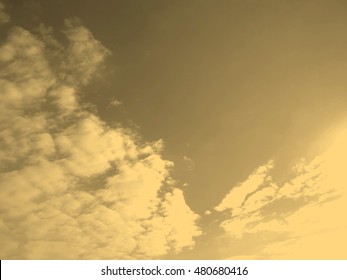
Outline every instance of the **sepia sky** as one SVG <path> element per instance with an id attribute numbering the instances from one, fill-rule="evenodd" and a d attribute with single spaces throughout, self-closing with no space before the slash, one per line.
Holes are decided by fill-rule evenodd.
<path id="1" fill-rule="evenodd" d="M 335 0 L 295 1 L 215 0 L 93 0 L 2 0 L 0 7 L 0 259 L 347 259 L 347 223 L 343 216 L 347 210 L 347 2 Z"/>

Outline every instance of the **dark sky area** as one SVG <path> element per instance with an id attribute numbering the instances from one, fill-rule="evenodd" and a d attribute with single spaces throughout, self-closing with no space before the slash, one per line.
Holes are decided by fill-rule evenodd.
<path id="1" fill-rule="evenodd" d="M 278 167 L 274 172 L 281 174 L 281 169 L 306 153 L 309 143 L 344 112 L 346 104 L 346 53 L 347 41 L 345 7 L 345 1 L 136 1 L 56 1 L 10 1 L 6 3 L 14 21 L 23 26 L 35 27 L 39 22 L 44 22 L 58 30 L 63 24 L 63 18 L 78 17 L 112 53 L 103 72 L 99 76 L 97 82 L 88 87 L 85 99 L 96 105 L 100 116 L 109 122 L 118 121 L 130 123 L 137 128 L 145 140 L 152 141 L 162 138 L 166 142 L 165 156 L 176 163 L 174 174 L 179 184 L 189 183 L 184 190 L 189 204 L 195 211 L 200 212 L 215 206 L 232 186 L 245 179 L 251 171 L 271 158 L 279 158 Z M 110 108 L 109 103 L 114 98 L 120 101 L 123 105 Z M 183 159 L 188 156 L 194 163 Z"/>

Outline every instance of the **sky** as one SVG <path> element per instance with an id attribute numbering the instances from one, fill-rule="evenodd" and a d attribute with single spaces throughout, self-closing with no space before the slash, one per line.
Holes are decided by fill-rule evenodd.
<path id="1" fill-rule="evenodd" d="M 337 0 L 295 1 L 179 0 L 113 1 L 3 0 L 0 4 L 0 233 L 0 259 L 347 259 L 347 222 L 342 218 L 347 209 L 346 183 L 347 149 L 347 63 L 346 2 Z"/>

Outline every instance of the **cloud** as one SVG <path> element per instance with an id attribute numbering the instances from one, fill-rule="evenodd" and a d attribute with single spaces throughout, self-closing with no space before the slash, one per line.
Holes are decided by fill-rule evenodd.
<path id="1" fill-rule="evenodd" d="M 1 1 L 0 3 L 0 25 L 7 23 L 10 21 L 10 17 L 5 11 L 5 6 Z"/>
<path id="2" fill-rule="evenodd" d="M 108 107 L 118 107 L 122 105 L 122 102 L 118 100 L 115 98 L 113 98 L 110 102 Z"/>
<path id="3" fill-rule="evenodd" d="M 225 232 L 224 240 L 228 245 L 228 252 L 222 252 L 227 258 L 242 259 L 252 258 L 257 259 L 335 259 L 346 258 L 347 246 L 345 240 L 347 233 L 347 222 L 341 216 L 346 212 L 347 198 L 346 194 L 347 178 L 344 168 L 347 164 L 347 150 L 345 146 L 347 135 L 346 129 L 336 136 L 336 140 L 326 151 L 309 162 L 300 161 L 295 167 L 296 173 L 289 181 L 280 184 L 269 175 L 270 170 L 266 165 L 259 168 L 243 183 L 232 189 L 215 209 L 219 211 L 223 211 L 229 216 L 219 225 Z"/>
<path id="4" fill-rule="evenodd" d="M 57 41 L 51 28 L 41 26 L 37 36 L 19 27 L 12 28 L 7 39 L 0 48 L 0 213 L 0 259 L 117 259 L 158 258 L 169 253 L 176 253 L 194 246 L 194 237 L 201 233 L 197 223 L 199 218 L 185 203 L 182 191 L 174 187 L 170 174 L 173 163 L 162 158 L 161 153 L 164 141 L 160 140 L 153 143 L 146 143 L 130 129 L 123 127 L 112 127 L 88 110 L 80 98 L 82 86 L 88 83 L 110 53 L 91 33 L 76 20 L 67 20 L 64 32 L 68 41 L 67 47 Z"/>
<path id="5" fill-rule="evenodd" d="M 269 177 L 267 174 L 273 167 L 273 160 L 262 166 L 261 166 L 250 175 L 247 180 L 243 182 L 239 185 L 235 187 L 224 197 L 222 201 L 214 210 L 221 211 L 228 209 L 233 212 L 234 215 L 243 211 L 243 205 L 247 200 L 250 195 L 255 192 L 258 188 L 262 186 Z"/>
<path id="6" fill-rule="evenodd" d="M 112 54 L 99 41 L 95 40 L 90 31 L 81 25 L 78 19 L 69 19 L 65 21 L 65 28 L 64 32 L 69 43 L 64 57 L 64 61 L 62 64 L 62 70 L 60 73 L 65 83 L 70 83 L 75 84 L 79 82 L 83 84 L 87 83 L 98 68 L 100 67 L 106 56 Z"/>
<path id="7" fill-rule="evenodd" d="M 148 220 L 147 229 L 152 232 L 152 234 L 144 235 L 139 239 L 140 244 L 145 248 L 145 251 L 159 251 L 164 249 L 169 250 L 174 253 L 177 253 L 182 250 L 179 248 L 185 248 L 192 249 L 194 245 L 192 242 L 192 237 L 198 236 L 201 234 L 201 230 L 196 226 L 195 222 L 199 217 L 198 215 L 192 212 L 185 202 L 183 193 L 180 189 L 175 189 L 171 192 L 166 193 L 164 198 L 159 207 L 159 212 L 150 220 Z"/>
<path id="8" fill-rule="evenodd" d="M 185 155 L 183 157 L 184 162 L 186 163 L 187 169 L 191 171 L 192 170 L 195 168 L 195 163 L 193 159 Z"/>
<path id="9" fill-rule="evenodd" d="M 203 213 L 207 216 L 208 216 L 212 214 L 213 213 L 209 210 L 207 210 Z"/>

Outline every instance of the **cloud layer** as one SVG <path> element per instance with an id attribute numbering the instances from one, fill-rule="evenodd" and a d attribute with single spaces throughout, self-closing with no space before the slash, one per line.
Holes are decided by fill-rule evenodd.
<path id="1" fill-rule="evenodd" d="M 123 127 L 111 127 L 86 108 L 79 96 L 82 89 L 92 78 L 110 52 L 84 27 L 76 20 L 66 20 L 64 33 L 68 42 L 66 46 L 57 41 L 51 28 L 41 26 L 36 35 L 19 27 L 12 27 L 6 40 L 0 49 L 0 212 L 0 259 L 114 259 L 155 258 L 194 246 L 194 237 L 201 233 L 197 224 L 198 216 L 186 205 L 182 191 L 174 187 L 169 173 L 173 163 L 161 158 L 162 141 L 145 143 L 132 131 Z M 0 5 L 0 21 L 9 21 Z"/>

